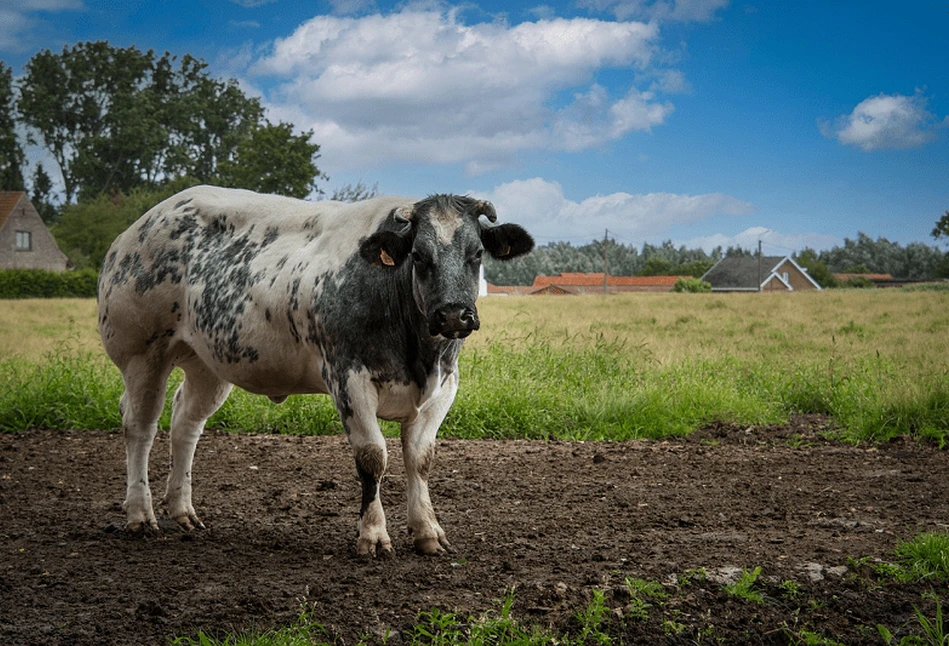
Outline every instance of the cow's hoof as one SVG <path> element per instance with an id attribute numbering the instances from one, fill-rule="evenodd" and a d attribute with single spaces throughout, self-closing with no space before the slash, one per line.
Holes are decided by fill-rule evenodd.
<path id="1" fill-rule="evenodd" d="M 134 534 L 139 534 L 158 533 L 160 530 L 157 521 L 153 519 L 149 519 L 148 521 L 131 521 L 127 522 L 125 528 L 126 532 Z"/>
<path id="2" fill-rule="evenodd" d="M 422 555 L 436 555 L 444 553 L 449 545 L 448 541 L 444 539 L 440 540 L 434 537 L 428 537 L 426 538 L 418 538 L 414 540 L 414 548 L 416 552 Z"/>
<path id="3" fill-rule="evenodd" d="M 368 558 L 380 557 L 387 558 L 394 556 L 394 552 L 390 541 L 374 540 L 361 538 L 357 540 L 357 553 L 359 557 Z"/>
<path id="4" fill-rule="evenodd" d="M 197 529 L 202 530 L 206 529 L 204 525 L 197 516 L 193 514 L 186 513 L 173 517 L 173 519 L 181 529 L 187 532 L 193 531 Z"/>

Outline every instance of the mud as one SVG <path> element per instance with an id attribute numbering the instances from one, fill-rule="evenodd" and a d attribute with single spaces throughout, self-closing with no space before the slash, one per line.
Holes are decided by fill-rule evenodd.
<path id="1" fill-rule="evenodd" d="M 133 536 L 123 531 L 124 453 L 121 433 L 32 431 L 0 437 L 0 644 L 167 644 L 172 637 L 266 629 L 292 622 L 303 608 L 326 627 L 326 642 L 406 644 L 421 612 L 437 607 L 465 618 L 497 610 L 499 600 L 513 588 L 515 619 L 576 636 L 581 626 L 575 615 L 601 590 L 609 611 L 602 627 L 618 643 L 793 643 L 810 633 L 849 643 L 882 643 L 875 626 L 882 623 L 898 636 L 919 631 L 914 605 L 933 617 L 936 599 L 949 597 L 946 584 L 901 584 L 879 578 L 868 564 L 877 559 L 891 561 L 898 539 L 949 527 L 949 453 L 905 438 L 882 446 L 849 446 L 826 439 L 829 419 L 803 415 L 786 426 L 762 428 L 714 425 L 681 440 L 610 443 L 440 440 L 431 482 L 433 501 L 453 549 L 438 558 L 414 555 L 406 528 L 404 478 L 398 440 L 390 440 L 390 470 L 382 489 L 396 554 L 390 559 L 359 559 L 354 548 L 360 487 L 346 438 L 235 435 L 209 430 L 199 443 L 195 466 L 195 507 L 208 529 L 185 534 L 166 520 L 159 535 Z M 661 582 L 667 595 L 642 614 L 631 607 L 626 577 Z M 755 588 L 765 596 L 761 604 L 730 595 L 721 583 L 757 566 L 762 570 Z M 157 501 L 167 472 L 167 433 L 161 433 L 152 456 L 151 481 Z"/>

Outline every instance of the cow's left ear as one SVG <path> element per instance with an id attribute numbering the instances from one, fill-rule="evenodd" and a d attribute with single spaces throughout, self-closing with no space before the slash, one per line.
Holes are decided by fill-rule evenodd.
<path id="1" fill-rule="evenodd" d="M 534 241 L 530 234 L 519 225 L 507 223 L 497 226 L 483 227 L 481 231 L 481 242 L 493 258 L 500 260 L 509 260 L 529 253 L 534 247 Z"/>
<path id="2" fill-rule="evenodd" d="M 411 251 L 412 241 L 411 237 L 390 231 L 380 231 L 367 238 L 360 246 L 360 254 L 368 262 L 373 265 L 383 267 L 398 267 L 407 258 Z"/>

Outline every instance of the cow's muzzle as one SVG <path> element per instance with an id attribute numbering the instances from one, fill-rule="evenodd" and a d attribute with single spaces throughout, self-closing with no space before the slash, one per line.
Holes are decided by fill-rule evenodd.
<path id="1" fill-rule="evenodd" d="M 440 335 L 450 339 L 459 339 L 464 338 L 480 328 L 480 323 L 477 312 L 474 307 L 455 304 L 439 308 L 430 319 L 429 331 L 432 336 Z"/>

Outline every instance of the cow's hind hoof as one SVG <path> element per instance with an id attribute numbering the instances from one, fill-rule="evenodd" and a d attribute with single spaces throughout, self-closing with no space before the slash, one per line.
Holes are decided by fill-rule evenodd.
<path id="1" fill-rule="evenodd" d="M 414 548 L 417 553 L 428 556 L 441 554 L 445 553 L 448 546 L 447 540 L 440 541 L 434 537 L 430 537 L 426 538 L 418 538 L 414 540 Z"/>

